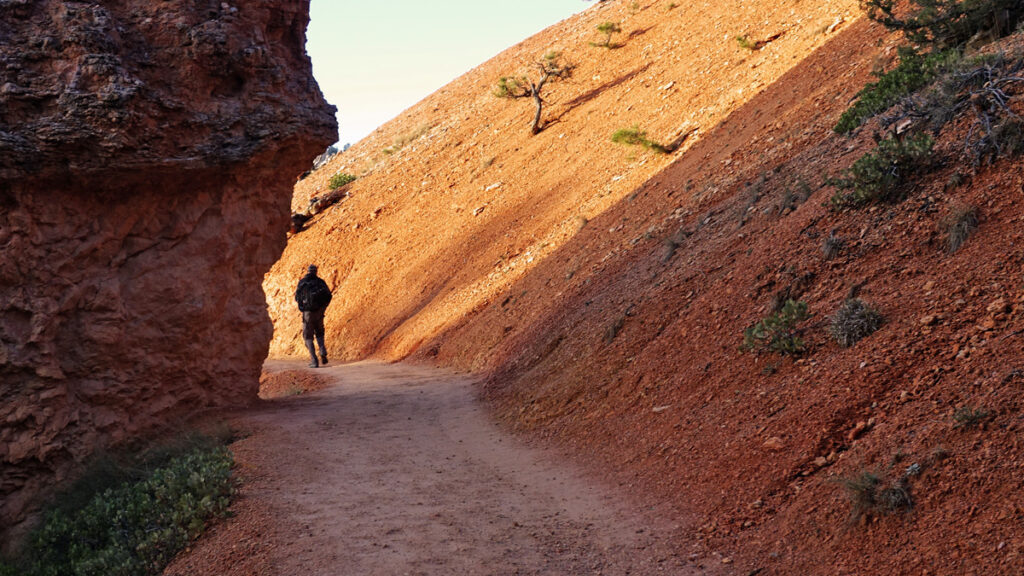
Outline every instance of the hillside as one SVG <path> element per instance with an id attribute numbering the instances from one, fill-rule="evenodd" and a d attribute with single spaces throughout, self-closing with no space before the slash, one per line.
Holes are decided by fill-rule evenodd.
<path id="1" fill-rule="evenodd" d="M 901 202 L 836 213 L 827 206 L 834 189 L 825 183 L 873 147 L 874 124 L 847 138 L 831 131 L 874 67 L 890 65 L 896 40 L 858 15 L 856 2 L 712 2 L 669 8 L 668 2 L 599 5 L 504 52 L 414 107 L 297 185 L 293 209 L 302 209 L 336 171 L 360 174 L 346 199 L 318 216 L 290 244 L 265 282 L 275 329 L 272 354 L 295 355 L 302 349 L 290 292 L 305 266 L 315 261 L 338 297 L 327 315 L 329 347 L 337 358 L 417 358 L 487 375 L 484 394 L 507 424 L 562 445 L 650 499 L 673 502 L 700 547 L 692 558 L 698 564 L 734 562 L 737 574 L 988 574 L 1018 573 L 1024 568 L 1019 443 L 1024 286 L 1021 274 L 1024 168 L 1012 160 L 973 169 L 957 160 L 962 143 L 948 136 L 937 144 L 938 161 Z M 493 98 L 494 82 L 554 48 L 579 65 L 571 81 L 550 85 L 547 130 L 529 136 L 530 104 Z M 740 351 L 744 331 L 788 297 L 807 302 L 813 315 L 804 334 L 809 351 L 798 359 Z M 854 520 L 842 483 L 871 471 L 887 485 L 902 477 L 913 506 L 908 512 Z M 847 349 L 828 337 L 829 317 L 852 292 L 871 303 L 886 319 L 878 332 Z M 981 226 L 960 251 L 944 251 L 940 223 L 963 205 L 978 208 Z M 612 131 L 636 125 L 659 143 L 695 131 L 669 156 L 611 143 Z M 591 46 L 603 21 L 622 21 L 622 47 L 612 50 Z M 986 415 L 978 427 L 960 426 L 953 416 L 966 410 Z M 832 259 L 821 252 L 829 235 L 845 241 Z M 735 37 L 773 41 L 754 51 L 741 48 Z"/>

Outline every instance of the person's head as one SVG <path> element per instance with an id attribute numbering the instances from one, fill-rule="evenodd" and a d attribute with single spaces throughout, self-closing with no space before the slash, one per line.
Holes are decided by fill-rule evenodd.
<path id="1" fill-rule="evenodd" d="M 312 275 L 316 275 L 318 270 L 317 266 L 312 264 L 308 266 L 307 274 Z"/>

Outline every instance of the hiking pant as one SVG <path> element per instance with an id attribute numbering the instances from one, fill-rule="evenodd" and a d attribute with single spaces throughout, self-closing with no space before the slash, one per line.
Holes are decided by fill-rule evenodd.
<path id="1" fill-rule="evenodd" d="M 315 338 L 319 346 L 321 357 L 326 358 L 324 319 L 325 309 L 306 311 L 302 312 L 303 330 L 302 334 L 306 344 L 307 349 L 313 362 L 317 361 L 313 339 Z"/>

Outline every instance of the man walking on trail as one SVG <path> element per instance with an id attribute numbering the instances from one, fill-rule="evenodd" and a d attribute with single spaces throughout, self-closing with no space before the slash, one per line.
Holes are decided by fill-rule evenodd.
<path id="1" fill-rule="evenodd" d="M 316 368 L 321 364 L 326 365 L 328 362 L 324 340 L 325 336 L 324 323 L 324 317 L 326 309 L 332 298 L 332 294 L 326 283 L 317 276 L 317 269 L 316 265 L 310 265 L 307 274 L 299 281 L 295 295 L 295 299 L 302 314 L 303 328 L 303 337 L 311 358 L 310 367 Z M 314 336 L 320 348 L 320 358 L 318 362 L 314 345 Z"/>

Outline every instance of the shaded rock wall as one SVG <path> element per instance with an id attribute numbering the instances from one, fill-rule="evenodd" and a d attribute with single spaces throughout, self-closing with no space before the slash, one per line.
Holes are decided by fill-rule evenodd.
<path id="1" fill-rule="evenodd" d="M 315 155 L 337 138 L 333 110 L 318 91 L 304 47 L 309 0 L 279 0 L 241 3 L 166 1 L 75 2 L 52 0 L 0 0 L 0 535 L 9 545 L 13 527 L 22 526 L 51 485 L 70 476 L 95 450 L 156 429 L 168 421 L 201 409 L 255 400 L 259 373 L 272 332 L 260 283 L 284 247 L 292 183 Z"/>

